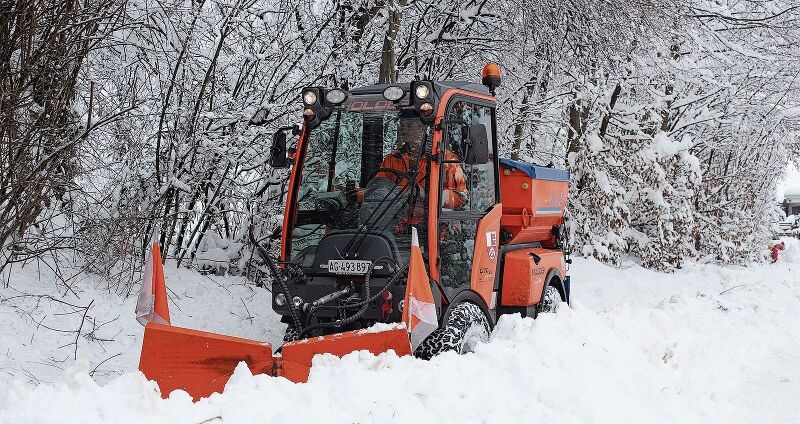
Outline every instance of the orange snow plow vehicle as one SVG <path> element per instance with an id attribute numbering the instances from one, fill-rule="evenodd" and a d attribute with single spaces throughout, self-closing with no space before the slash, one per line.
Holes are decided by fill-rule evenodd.
<path id="1" fill-rule="evenodd" d="M 444 351 L 470 352 L 478 342 L 487 340 L 500 315 L 516 313 L 531 317 L 554 310 L 560 302 L 569 302 L 570 287 L 563 222 L 569 179 L 569 172 L 498 158 L 495 88 L 500 84 L 499 66 L 491 64 L 484 69 L 483 84 L 449 81 L 427 81 L 369 86 L 348 91 L 310 86 L 302 91 L 304 126 L 282 128 L 273 138 L 270 163 L 274 168 L 291 168 L 282 227 L 266 240 L 280 240 L 280 256 L 274 259 L 251 233 L 251 240 L 272 275 L 272 307 L 287 326 L 283 345 L 276 351 L 267 343 L 153 323 L 146 325 L 139 370 L 158 384 L 164 397 L 177 388 L 186 391 L 196 399 L 221 391 L 237 365 L 243 361 L 252 372 L 284 377 L 295 382 L 306 382 L 314 355 L 327 353 L 339 356 L 364 349 L 376 354 L 388 351 L 427 359 Z M 421 340 L 410 340 L 403 316 L 413 244 L 421 252 L 438 328 Z M 287 132 L 300 137 L 288 147 Z"/>

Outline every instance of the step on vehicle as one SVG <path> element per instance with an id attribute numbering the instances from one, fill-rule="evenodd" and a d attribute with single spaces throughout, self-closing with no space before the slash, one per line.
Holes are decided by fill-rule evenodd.
<path id="1" fill-rule="evenodd" d="M 488 338 L 500 315 L 515 313 L 531 317 L 569 302 L 570 288 L 563 225 L 569 178 L 567 171 L 498 158 L 495 88 L 500 85 L 500 67 L 491 63 L 484 68 L 482 84 L 453 81 L 413 81 L 409 83 L 367 86 L 348 91 L 309 86 L 302 91 L 304 125 L 279 129 L 273 139 L 270 162 L 273 168 L 291 168 L 282 227 L 267 240 L 280 243 L 280 257 L 272 259 L 261 242 L 250 236 L 272 274 L 272 307 L 287 325 L 284 344 L 276 352 L 266 343 L 155 323 L 146 325 L 139 370 L 159 384 L 164 397 L 177 388 L 185 390 L 196 399 L 221 391 L 237 364 L 244 361 L 253 373 L 264 373 L 302 383 L 307 380 L 313 356 L 322 352 L 341 356 L 359 349 L 377 353 L 393 350 L 399 355 L 413 354 L 426 359 L 445 351 L 468 352 Z M 402 321 L 412 234 L 417 234 L 432 293 L 439 327 L 412 350 L 407 328 Z M 290 146 L 289 135 L 297 139 Z"/>

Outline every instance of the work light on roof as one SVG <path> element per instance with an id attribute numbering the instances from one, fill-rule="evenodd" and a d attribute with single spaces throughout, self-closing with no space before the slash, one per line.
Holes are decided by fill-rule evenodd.
<path id="1" fill-rule="evenodd" d="M 389 86 L 383 91 L 383 95 L 386 100 L 392 101 L 396 101 L 401 100 L 405 93 L 401 87 L 395 86 Z"/>
<path id="2" fill-rule="evenodd" d="M 415 94 L 416 98 L 423 100 L 428 98 L 430 95 L 430 90 L 428 86 L 420 84 L 416 86 L 415 90 Z"/>
<path id="3" fill-rule="evenodd" d="M 325 96 L 326 100 L 333 105 L 339 105 L 343 103 L 347 98 L 347 94 L 342 90 L 338 89 L 334 89 L 328 91 Z"/>

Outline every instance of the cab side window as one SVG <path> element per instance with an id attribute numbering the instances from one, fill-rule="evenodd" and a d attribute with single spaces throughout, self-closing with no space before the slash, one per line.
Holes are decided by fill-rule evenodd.
<path id="1" fill-rule="evenodd" d="M 447 133 L 445 149 L 450 152 L 445 154 L 451 158 L 456 157 L 460 160 L 463 156 L 462 143 L 467 134 L 466 129 L 469 125 L 482 124 L 486 126 L 489 137 L 489 161 L 485 164 L 468 165 L 461 162 L 460 166 L 466 177 L 466 198 L 464 210 L 481 213 L 485 212 L 495 204 L 495 191 L 494 157 L 495 153 L 493 150 L 494 144 L 492 129 L 492 112 L 491 108 L 462 101 L 458 101 L 451 106 L 446 119 L 451 120 L 462 119 L 466 124 L 450 124 L 446 129 Z"/>

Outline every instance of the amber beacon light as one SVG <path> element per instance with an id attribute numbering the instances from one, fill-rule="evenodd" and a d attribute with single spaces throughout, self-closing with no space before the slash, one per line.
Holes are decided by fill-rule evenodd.
<path id="1" fill-rule="evenodd" d="M 501 71 L 499 66 L 495 63 L 489 63 L 484 66 L 482 73 L 482 81 L 483 85 L 487 86 L 491 94 L 495 96 L 495 89 L 501 85 Z"/>

